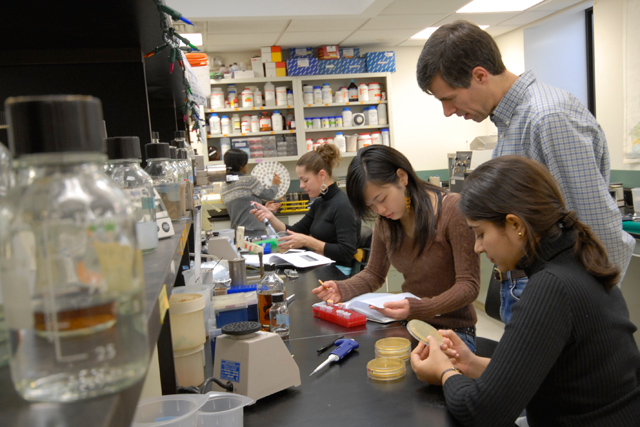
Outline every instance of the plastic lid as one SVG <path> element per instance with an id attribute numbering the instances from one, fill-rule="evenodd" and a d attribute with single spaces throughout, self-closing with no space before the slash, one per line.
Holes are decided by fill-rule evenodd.
<path id="1" fill-rule="evenodd" d="M 377 358 L 368 362 L 367 367 L 367 374 L 371 379 L 383 381 L 387 381 L 399 379 L 404 377 L 406 373 L 406 365 L 403 360 L 395 358 Z"/>
<path id="2" fill-rule="evenodd" d="M 25 154 L 63 152 L 96 152 L 105 153 L 106 149 L 102 109 L 100 100 L 91 96 L 77 95 L 51 95 L 43 96 L 10 97 L 6 100 L 5 105 L 7 116 L 9 147 L 16 157 Z"/>
<path id="3" fill-rule="evenodd" d="M 284 294 L 285 293 L 276 293 L 272 294 L 272 303 L 279 303 L 284 302 L 285 299 Z"/>
<path id="4" fill-rule="evenodd" d="M 272 114 L 280 114 L 279 110 L 274 110 Z"/>
<path id="5" fill-rule="evenodd" d="M 273 264 L 264 264 L 264 270 L 267 271 L 276 271 L 276 265 L 272 263 Z"/>
<path id="6" fill-rule="evenodd" d="M 412 345 L 408 339 L 400 337 L 390 337 L 388 338 L 381 339 L 376 342 L 375 347 L 377 350 L 392 351 L 404 351 Z"/>
<path id="7" fill-rule="evenodd" d="M 168 143 L 150 143 L 145 145 L 145 152 L 147 158 L 170 158 L 170 152 Z"/>
<path id="8" fill-rule="evenodd" d="M 224 115 L 220 117 L 224 118 L 228 118 L 230 116 L 226 115 Z"/>
<path id="9" fill-rule="evenodd" d="M 171 159 L 177 159 L 177 148 L 175 147 L 169 147 Z"/>
<path id="10" fill-rule="evenodd" d="M 345 107 L 344 109 L 343 107 L 343 111 L 351 111 L 349 107 Z"/>
<path id="11" fill-rule="evenodd" d="M 409 332 L 416 340 L 424 342 L 426 344 L 428 344 L 427 337 L 430 336 L 434 337 L 437 341 L 440 346 L 443 342 L 443 338 L 433 326 L 423 321 L 417 319 L 413 319 L 408 322 L 406 327 Z"/>
<path id="12" fill-rule="evenodd" d="M 323 86 L 328 86 L 331 84 L 327 83 L 323 83 Z"/>
<path id="13" fill-rule="evenodd" d="M 177 131 L 175 131 L 175 135 L 174 133 L 175 138 L 180 138 L 184 139 L 186 136 L 186 135 L 185 131 L 181 130 Z"/>
<path id="14" fill-rule="evenodd" d="M 178 149 L 177 154 L 177 158 L 180 159 L 188 159 L 188 155 L 185 149 Z"/>
<path id="15" fill-rule="evenodd" d="M 343 135 L 343 132 L 336 132 L 336 136 L 339 135 Z"/>
<path id="16" fill-rule="evenodd" d="M 170 313 L 173 316 L 178 315 L 189 314 L 205 308 L 205 301 L 202 295 L 195 293 L 179 293 L 177 294 L 172 294 L 169 299 Z"/>
<path id="17" fill-rule="evenodd" d="M 314 86 L 314 90 L 316 88 L 321 89 L 321 86 Z"/>
<path id="18" fill-rule="evenodd" d="M 107 153 L 109 159 L 141 159 L 140 139 L 136 136 L 126 136 L 122 137 L 111 137 L 106 139 Z"/>

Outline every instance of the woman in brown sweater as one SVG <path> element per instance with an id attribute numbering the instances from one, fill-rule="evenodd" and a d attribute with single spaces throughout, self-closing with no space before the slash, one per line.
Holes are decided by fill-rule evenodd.
<path id="1" fill-rule="evenodd" d="M 390 147 L 378 145 L 362 148 L 349 166 L 347 178 L 347 193 L 357 216 L 363 218 L 378 215 L 374 229 L 370 259 L 364 271 L 344 281 L 328 281 L 313 291 L 320 299 L 336 302 L 345 301 L 363 293 L 377 291 L 384 283 L 391 264 L 404 276 L 403 292 L 411 292 L 421 299 L 411 298 L 385 303 L 385 308 L 379 310 L 382 314 L 400 320 L 421 319 L 438 328 L 453 329 L 474 351 L 476 314 L 472 304 L 479 294 L 479 257 L 474 252 L 474 234 L 457 208 L 459 195 L 449 193 L 418 178 L 408 159 L 398 151 Z"/>

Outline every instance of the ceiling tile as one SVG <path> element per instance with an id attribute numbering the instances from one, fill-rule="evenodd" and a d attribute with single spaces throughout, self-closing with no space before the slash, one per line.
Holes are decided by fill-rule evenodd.
<path id="1" fill-rule="evenodd" d="M 218 34 L 225 33 L 229 34 L 250 33 L 260 33 L 281 32 L 285 30 L 290 21 L 287 19 L 251 19 L 235 20 L 231 19 L 219 20 L 207 20 L 207 34 Z"/>
<path id="2" fill-rule="evenodd" d="M 520 27 L 516 26 L 507 26 L 500 25 L 496 26 L 492 26 L 486 29 L 486 32 L 490 34 L 494 38 L 501 35 L 517 29 L 518 28 Z"/>
<path id="3" fill-rule="evenodd" d="M 423 14 L 421 15 L 383 15 L 375 17 L 368 21 L 362 28 L 364 30 L 389 30 L 411 28 L 418 29 L 420 30 L 432 25 L 447 16 L 446 14 Z"/>
<path id="4" fill-rule="evenodd" d="M 423 47 L 426 41 L 427 40 L 409 39 L 408 39 L 397 45 L 397 46 L 406 47 Z"/>
<path id="5" fill-rule="evenodd" d="M 500 25 L 515 26 L 524 26 L 543 18 L 553 13 L 554 12 L 548 11 L 539 11 L 530 11 L 524 12 L 514 18 L 508 19 L 500 23 Z"/>
<path id="6" fill-rule="evenodd" d="M 357 29 L 368 20 L 367 19 L 355 18 L 329 17 L 318 17 L 316 18 L 296 18 L 292 19 L 291 23 L 287 29 L 287 32 L 327 31 L 337 30 L 340 31 L 352 31 Z"/>
<path id="7" fill-rule="evenodd" d="M 583 0 L 551 0 L 553 1 L 548 1 L 541 4 L 528 10 L 535 11 L 533 10 L 540 11 L 556 11 L 561 10 L 579 3 Z"/>
<path id="8" fill-rule="evenodd" d="M 281 33 L 251 33 L 247 34 L 221 34 L 207 35 L 205 45 L 248 45 L 252 44 L 255 46 L 269 46 L 275 44 Z"/>
<path id="9" fill-rule="evenodd" d="M 344 42 L 352 45 L 371 46 L 380 44 L 381 43 L 391 43 L 394 45 L 399 43 L 409 38 L 417 32 L 415 29 L 407 29 L 403 30 L 359 30 L 347 38 Z"/>
<path id="10" fill-rule="evenodd" d="M 437 0 L 396 0 L 379 14 L 381 15 L 391 15 L 404 14 L 408 15 L 415 14 L 446 14 L 454 12 L 470 2 L 470 0 L 449 0 L 445 1 Z"/>
<path id="11" fill-rule="evenodd" d="M 508 19 L 514 18 L 522 12 L 504 12 L 502 13 L 493 13 L 471 14 L 461 14 L 453 13 L 437 23 L 438 26 L 453 22 L 457 20 L 465 20 L 473 23 L 477 25 L 496 25 Z"/>
<path id="12" fill-rule="evenodd" d="M 286 31 L 277 42 L 278 45 L 286 47 L 315 47 L 325 45 L 333 45 L 338 44 L 352 33 L 351 31 L 304 32 L 292 32 Z"/>

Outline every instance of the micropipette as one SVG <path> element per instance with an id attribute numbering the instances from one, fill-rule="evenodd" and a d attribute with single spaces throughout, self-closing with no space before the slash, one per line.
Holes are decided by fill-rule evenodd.
<path id="1" fill-rule="evenodd" d="M 266 217 L 263 221 L 263 222 L 267 228 L 271 233 L 271 235 L 277 235 L 277 233 Z"/>
<path id="2" fill-rule="evenodd" d="M 338 347 L 330 353 L 329 357 L 310 374 L 311 376 L 320 370 L 324 367 L 332 362 L 336 362 L 342 359 L 349 353 L 354 349 L 359 348 L 359 343 L 352 339 L 338 339 L 335 343 Z"/>

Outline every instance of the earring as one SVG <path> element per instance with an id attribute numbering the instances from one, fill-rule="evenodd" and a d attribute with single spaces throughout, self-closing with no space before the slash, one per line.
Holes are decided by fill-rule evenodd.
<path id="1" fill-rule="evenodd" d="M 328 186 L 323 182 L 320 187 L 321 193 L 322 195 L 326 194 L 328 190 Z"/>
<path id="2" fill-rule="evenodd" d="M 521 237 L 522 237 L 522 232 L 518 232 L 518 236 Z"/>
<path id="3" fill-rule="evenodd" d="M 411 209 L 411 204 L 412 200 L 411 199 L 410 194 L 406 188 L 405 190 L 405 207 L 406 213 L 409 213 Z"/>

